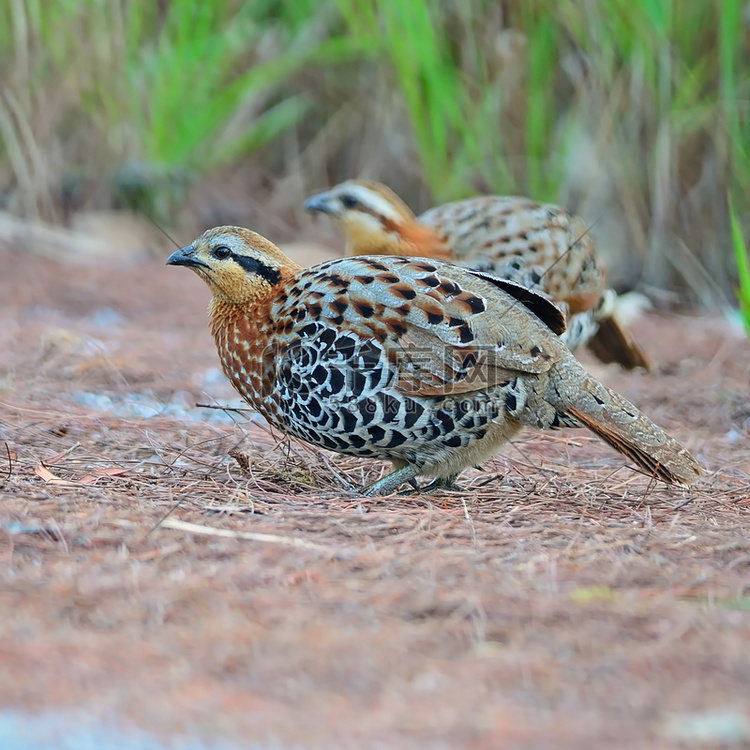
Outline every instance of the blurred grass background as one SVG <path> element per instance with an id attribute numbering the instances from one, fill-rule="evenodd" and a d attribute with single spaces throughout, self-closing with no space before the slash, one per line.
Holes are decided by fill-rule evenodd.
<path id="1" fill-rule="evenodd" d="M 560 203 L 590 222 L 617 287 L 675 291 L 682 302 L 724 306 L 742 299 L 750 327 L 750 294 L 745 244 L 750 214 L 750 5 L 736 0 L 423 0 L 244 0 L 0 0 L 0 207 L 17 215 L 65 223 L 79 211 L 134 207 L 187 235 L 216 223 L 245 223 L 279 242 L 306 236 L 334 237 L 302 214 L 300 204 L 310 193 L 356 175 L 383 180 L 417 209 L 480 192 L 517 193 Z"/>

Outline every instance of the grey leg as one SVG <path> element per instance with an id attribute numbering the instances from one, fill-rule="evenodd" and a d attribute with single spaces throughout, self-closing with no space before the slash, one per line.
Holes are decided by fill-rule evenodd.
<path id="1" fill-rule="evenodd" d="M 410 483 L 416 476 L 418 472 L 415 467 L 407 465 L 396 470 L 365 488 L 362 492 L 363 495 L 369 497 L 393 494 L 403 483 Z"/>

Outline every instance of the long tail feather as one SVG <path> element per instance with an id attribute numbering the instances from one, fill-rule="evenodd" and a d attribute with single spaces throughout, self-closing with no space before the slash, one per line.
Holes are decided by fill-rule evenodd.
<path id="1" fill-rule="evenodd" d="M 700 466 L 687 449 L 666 434 L 656 425 L 635 409 L 629 402 L 625 402 L 629 413 L 637 416 L 648 422 L 649 444 L 644 444 L 637 433 L 608 418 L 603 419 L 599 416 L 594 416 L 574 407 L 568 409 L 568 412 L 616 450 L 630 458 L 647 473 L 670 484 L 689 484 L 703 473 Z"/>
<path id="2" fill-rule="evenodd" d="M 591 430 L 616 450 L 629 457 L 652 476 L 672 484 L 689 484 L 704 472 L 690 452 L 667 434 L 626 399 L 592 377 L 581 368 L 575 367 L 567 369 L 561 380 L 566 386 L 560 390 L 567 396 L 566 412 Z"/>

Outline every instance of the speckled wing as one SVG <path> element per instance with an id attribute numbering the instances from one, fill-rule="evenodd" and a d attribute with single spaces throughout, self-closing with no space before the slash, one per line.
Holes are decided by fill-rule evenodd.
<path id="1" fill-rule="evenodd" d="M 445 204 L 431 209 L 418 217 L 419 222 L 439 231 L 455 259 L 465 265 L 500 276 L 543 291 L 556 301 L 566 303 L 571 314 L 592 308 L 597 304 L 606 286 L 604 269 L 597 260 L 593 243 L 583 222 L 557 206 L 537 203 L 523 197 L 486 196 Z"/>
<path id="2" fill-rule="evenodd" d="M 384 387 L 402 394 L 440 396 L 485 390 L 522 373 L 542 373 L 568 352 L 547 325 L 563 325 L 559 311 L 546 299 L 522 289 L 517 300 L 501 288 L 512 284 L 439 262 L 405 258 L 360 256 L 332 261 L 301 273 L 296 286 L 304 292 L 305 303 L 298 301 L 303 295 L 290 294 L 275 314 L 280 324 L 291 325 L 290 337 L 294 342 L 279 364 L 280 389 L 318 387 L 325 398 L 350 402 Z"/>

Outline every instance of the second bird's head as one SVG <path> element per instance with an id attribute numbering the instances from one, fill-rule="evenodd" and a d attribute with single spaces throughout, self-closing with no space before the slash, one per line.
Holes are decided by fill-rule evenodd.
<path id="1" fill-rule="evenodd" d="M 293 263 L 272 243 L 256 233 L 240 227 L 220 226 L 208 230 L 188 246 L 172 253 L 167 260 L 168 265 L 186 266 L 196 272 L 207 284 L 215 297 L 234 304 L 244 304 L 258 298 L 281 281 L 284 271 L 294 267 Z"/>
<path id="2" fill-rule="evenodd" d="M 376 182 L 361 180 L 348 180 L 325 192 L 312 196 L 305 201 L 304 208 L 310 212 L 319 212 L 330 216 L 343 232 L 346 238 L 348 255 L 373 254 L 399 254 L 398 246 L 404 239 L 404 232 L 416 223 L 414 215 L 402 200 L 386 186 Z"/>

